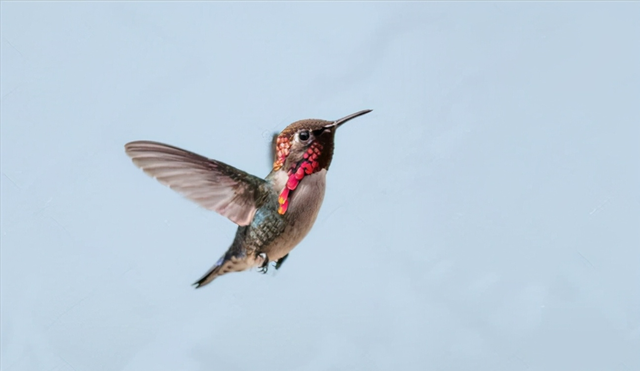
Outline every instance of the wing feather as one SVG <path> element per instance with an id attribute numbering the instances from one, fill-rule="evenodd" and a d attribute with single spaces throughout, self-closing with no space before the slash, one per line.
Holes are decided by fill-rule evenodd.
<path id="1" fill-rule="evenodd" d="M 134 164 L 163 184 L 180 193 L 189 199 L 210 210 L 215 211 L 227 217 L 235 223 L 241 226 L 250 224 L 258 207 L 264 202 L 266 195 L 266 181 L 219 161 L 213 160 L 179 148 L 160 143 L 148 141 L 136 141 L 125 144 L 125 151 L 131 158 Z"/>

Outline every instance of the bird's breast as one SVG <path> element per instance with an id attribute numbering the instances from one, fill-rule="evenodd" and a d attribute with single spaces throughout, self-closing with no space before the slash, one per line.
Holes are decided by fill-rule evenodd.
<path id="1" fill-rule="evenodd" d="M 309 229 L 312 225 L 316 218 L 324 197 L 326 185 L 326 170 L 323 170 L 304 177 L 290 196 L 290 205 L 287 212 L 290 218 L 305 220 L 310 219 Z"/>
<path id="2" fill-rule="evenodd" d="M 326 168 L 315 173 L 305 176 L 300 182 L 296 188 L 289 196 L 289 205 L 285 215 L 286 225 L 281 236 L 275 240 L 266 252 L 271 260 L 276 260 L 282 257 L 288 253 L 306 236 L 312 227 L 317 217 L 324 197 L 326 185 Z M 286 184 L 288 178 L 287 173 L 283 172 L 274 176 L 274 189 L 280 193 Z"/>

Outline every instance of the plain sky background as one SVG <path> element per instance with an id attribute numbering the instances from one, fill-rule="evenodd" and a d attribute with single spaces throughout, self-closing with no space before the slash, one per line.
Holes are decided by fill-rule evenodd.
<path id="1" fill-rule="evenodd" d="M 1 362 L 2 371 L 157 370 L 583 370 L 631 371 L 640 370 L 640 3 L 358 3 L 1 2 L 2 72 L 1 153 L 2 157 Z M 270 170 L 269 143 L 272 133 L 301 118 L 335 119 L 369 107 L 375 111 L 340 128 L 324 204 L 314 228 L 278 272 L 230 274 L 197 291 L 190 286 L 229 247 L 236 225 L 186 200 L 138 170 L 124 153 L 125 142 L 144 139 L 167 142 L 263 176 Z"/>

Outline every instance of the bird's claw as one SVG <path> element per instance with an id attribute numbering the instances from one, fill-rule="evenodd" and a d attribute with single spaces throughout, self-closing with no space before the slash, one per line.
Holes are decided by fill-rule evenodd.
<path id="1" fill-rule="evenodd" d="M 264 253 L 262 253 L 257 256 L 263 258 L 263 262 L 261 266 L 258 268 L 258 272 L 263 273 L 261 274 L 266 274 L 268 270 L 269 260 L 266 254 Z"/>

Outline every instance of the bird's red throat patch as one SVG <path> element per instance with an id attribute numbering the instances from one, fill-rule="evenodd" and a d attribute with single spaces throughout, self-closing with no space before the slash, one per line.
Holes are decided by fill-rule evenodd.
<path id="1" fill-rule="evenodd" d="M 273 170 L 276 171 L 280 169 L 284 164 L 287 157 L 290 151 L 291 146 L 291 142 L 289 137 L 285 135 L 281 135 L 277 138 L 276 147 L 276 158 L 273 165 Z"/>
<path id="2" fill-rule="evenodd" d="M 290 194 L 296 189 L 299 183 L 306 175 L 310 175 L 320 170 L 319 166 L 318 157 L 321 155 L 322 145 L 314 141 L 303 155 L 303 160 L 291 167 L 288 172 L 288 180 L 278 199 L 279 204 L 278 213 L 282 215 L 286 213 L 288 207 Z M 280 137 L 278 140 L 278 161 L 280 158 Z M 280 167 L 282 167 L 284 163 L 285 155 L 282 160 Z M 290 146 L 285 148 L 288 156 Z"/>

